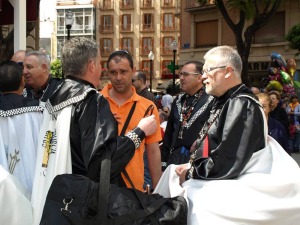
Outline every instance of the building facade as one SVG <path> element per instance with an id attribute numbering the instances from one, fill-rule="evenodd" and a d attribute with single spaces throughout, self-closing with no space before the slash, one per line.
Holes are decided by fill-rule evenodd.
<path id="1" fill-rule="evenodd" d="M 186 61 L 194 59 L 203 61 L 204 54 L 211 48 L 218 45 L 226 45 L 235 46 L 235 38 L 233 33 L 226 23 L 220 12 L 213 2 L 215 1 L 209 1 L 209 3 L 203 6 L 201 6 L 194 1 L 196 0 L 182 0 L 181 9 L 181 27 L 179 65 L 183 65 Z M 248 67 L 250 78 L 253 84 L 258 86 L 262 78 L 268 76 L 267 70 L 271 62 L 270 54 L 274 51 L 282 55 L 284 59 L 294 58 L 297 63 L 297 69 L 300 70 L 300 58 L 294 57 L 297 51 L 289 49 L 289 43 L 285 39 L 289 29 L 300 21 L 300 2 L 297 0 L 287 0 L 282 2 L 280 7 L 269 23 L 256 32 L 251 48 Z M 238 21 L 239 15 L 237 11 L 232 10 L 230 13 L 231 18 L 235 18 L 237 19 L 232 21 Z"/>
<path id="2" fill-rule="evenodd" d="M 149 85 L 149 79 L 152 78 L 152 87 L 156 88 L 158 84 L 163 82 L 172 78 L 172 70 L 169 68 L 173 59 L 173 52 L 170 46 L 175 39 L 178 43 L 180 31 L 179 15 L 180 13 L 180 1 L 170 0 L 100 0 L 98 3 L 97 24 L 99 24 L 97 28 L 97 41 L 99 41 L 103 64 L 102 82 L 104 86 L 107 81 L 107 60 L 110 54 L 116 50 L 127 50 L 133 57 L 135 66 L 137 70 L 141 70 L 145 72 L 147 76 Z M 151 71 L 150 60 L 148 56 L 151 50 L 154 54 L 154 58 Z M 176 54 L 176 63 L 178 58 L 178 54 Z"/>
<path id="3" fill-rule="evenodd" d="M 99 43 L 102 60 L 103 71 L 102 72 L 101 85 L 103 86 L 108 82 L 107 69 L 107 59 L 112 52 L 118 50 L 127 50 L 133 57 L 136 69 L 144 71 L 147 75 L 149 85 L 151 77 L 153 89 L 166 80 L 172 79 L 172 68 L 169 67 L 174 60 L 174 54 L 171 45 L 174 40 L 178 43 L 180 31 L 180 24 L 179 20 L 180 10 L 180 1 L 172 0 L 100 0 L 96 1 L 88 0 L 81 1 L 77 0 L 56 0 L 57 18 L 56 24 L 57 42 L 57 57 L 60 58 L 60 49 L 67 37 L 66 21 L 65 19 L 66 15 L 69 10 L 73 13 L 74 18 L 74 22 L 70 31 L 71 37 L 76 36 L 84 36 L 93 38 Z M 150 65 L 150 60 L 148 56 L 151 50 L 154 54 L 154 58 L 152 62 L 152 68 Z M 177 50 L 175 56 L 176 65 L 179 51 Z"/>

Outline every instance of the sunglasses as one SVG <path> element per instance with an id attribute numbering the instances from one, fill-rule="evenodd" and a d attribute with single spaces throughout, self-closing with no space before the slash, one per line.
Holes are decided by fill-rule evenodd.
<path id="1" fill-rule="evenodd" d="M 22 68 L 20 69 L 24 69 L 24 67 L 23 62 L 17 62 L 17 64 Z"/>

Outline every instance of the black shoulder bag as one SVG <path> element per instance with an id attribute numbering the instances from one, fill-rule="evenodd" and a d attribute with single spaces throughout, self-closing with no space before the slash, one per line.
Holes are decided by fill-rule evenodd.
<path id="1" fill-rule="evenodd" d="M 96 183 L 87 177 L 73 174 L 65 174 L 56 176 L 52 183 L 47 196 L 42 217 L 40 224 L 47 225 L 120 225 L 183 225 L 187 224 L 187 205 L 186 201 L 183 197 L 165 198 L 158 194 L 147 195 L 149 194 L 142 192 L 135 189 L 127 172 L 123 170 L 124 174 L 131 184 L 133 188 L 120 188 L 110 183 L 111 152 L 106 151 L 101 155 L 100 178 L 100 182 Z"/>

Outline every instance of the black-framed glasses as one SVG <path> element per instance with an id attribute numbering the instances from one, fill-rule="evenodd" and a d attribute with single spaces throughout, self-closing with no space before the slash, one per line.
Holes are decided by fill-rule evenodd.
<path id="1" fill-rule="evenodd" d="M 179 72 L 179 77 L 184 76 L 182 77 L 186 77 L 190 75 L 198 75 L 201 73 L 187 72 Z"/>
<path id="2" fill-rule="evenodd" d="M 202 70 L 202 74 L 211 72 L 212 71 L 219 68 L 225 68 L 228 66 L 217 66 L 215 67 L 208 67 Z"/>
<path id="3" fill-rule="evenodd" d="M 132 79 L 132 83 L 133 83 L 137 80 L 139 79 Z"/>
<path id="4" fill-rule="evenodd" d="M 17 62 L 17 63 L 21 68 L 23 71 L 24 67 L 23 62 Z"/>

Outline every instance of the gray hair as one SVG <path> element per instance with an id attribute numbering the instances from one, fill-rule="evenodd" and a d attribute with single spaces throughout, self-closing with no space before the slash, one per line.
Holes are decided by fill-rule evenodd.
<path id="1" fill-rule="evenodd" d="M 96 59 L 98 56 L 99 46 L 97 42 L 95 40 L 83 37 L 74 37 L 64 43 L 64 45 L 62 49 L 62 66 L 65 77 L 71 75 L 79 77 L 83 76 L 86 72 L 87 70 L 87 66 L 90 61 Z"/>
<path id="2" fill-rule="evenodd" d="M 233 68 L 237 75 L 240 76 L 243 67 L 242 62 L 242 60 L 238 52 L 233 48 L 229 46 L 219 46 L 214 48 L 213 48 L 207 52 L 204 56 L 204 60 L 205 60 L 210 57 L 217 56 L 220 58 L 216 60 L 220 60 L 225 66 L 226 65 L 230 64 Z M 223 65 L 219 65 L 222 66 L 224 66 Z"/>
<path id="3" fill-rule="evenodd" d="M 39 66 L 42 66 L 40 65 L 45 64 L 47 67 L 47 72 L 49 75 L 50 69 L 50 60 L 46 54 L 38 51 L 32 51 L 27 53 L 26 53 L 25 57 L 31 56 L 35 56 L 38 60 Z"/>

